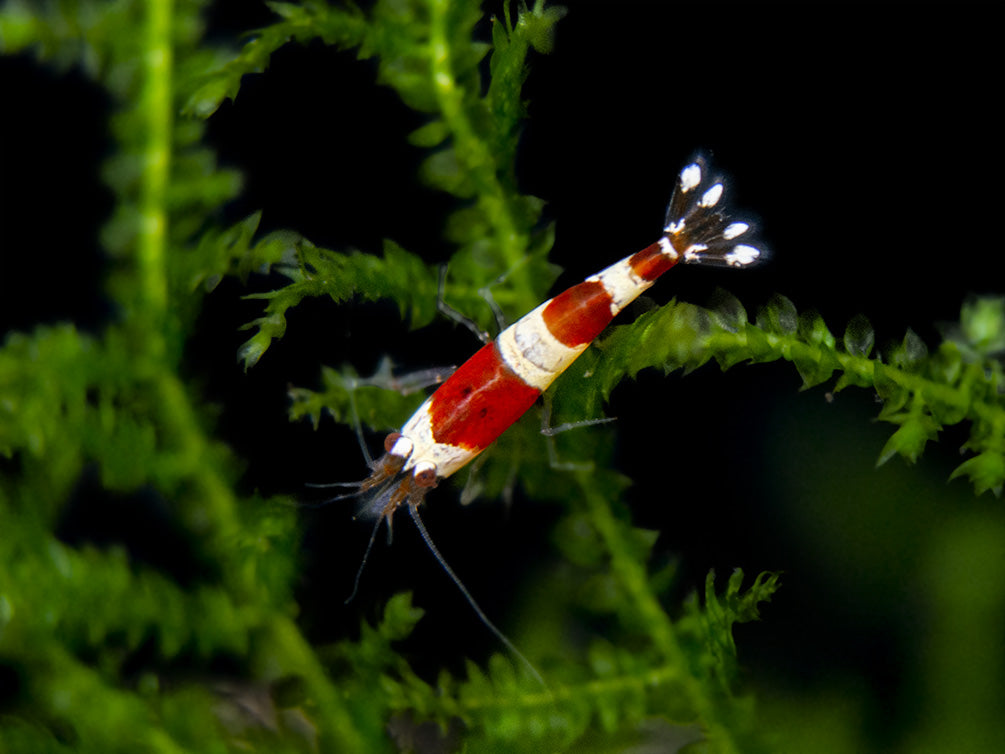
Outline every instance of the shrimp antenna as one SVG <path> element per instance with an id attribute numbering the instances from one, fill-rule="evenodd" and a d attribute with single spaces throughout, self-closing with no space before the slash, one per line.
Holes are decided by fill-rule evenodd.
<path id="1" fill-rule="evenodd" d="M 362 574 L 370 556 L 376 537 L 384 517 L 378 517 L 374 525 L 365 551 L 361 562 L 356 573 L 352 591 L 343 604 L 347 604 L 351 602 L 357 594 Z"/>
<path id="2" fill-rule="evenodd" d="M 372 467 L 373 460 L 366 443 L 359 414 L 354 397 L 356 385 L 354 379 L 352 385 L 346 385 L 349 404 L 353 426 L 356 436 L 368 467 Z"/>
<path id="3" fill-rule="evenodd" d="M 409 512 L 425 543 L 443 569 L 455 584 L 481 621 L 526 668 L 536 681 L 548 692 L 548 687 L 541 675 L 530 661 L 522 654 L 508 637 L 489 619 L 460 579 L 439 551 L 423 523 L 416 506 L 408 505 Z"/>
<path id="4" fill-rule="evenodd" d="M 281 501 L 283 505 L 299 509 L 314 509 L 323 507 L 335 502 L 360 496 L 366 490 L 357 490 L 351 492 L 337 495 L 315 502 L 293 501 Z M 305 487 L 320 488 L 343 487 L 359 486 L 358 482 L 352 483 L 305 483 Z"/>

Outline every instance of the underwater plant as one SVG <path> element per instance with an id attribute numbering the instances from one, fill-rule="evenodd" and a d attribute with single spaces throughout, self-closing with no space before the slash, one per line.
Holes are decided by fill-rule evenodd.
<path id="1" fill-rule="evenodd" d="M 679 600 L 677 564 L 654 557 L 658 532 L 634 525 L 611 439 L 618 423 L 544 437 L 533 415 L 515 424 L 460 481 L 465 499 L 508 500 L 518 493 L 549 511 L 553 560 L 506 619 L 507 632 L 545 678 L 543 688 L 500 645 L 485 663 L 455 657 L 430 672 L 409 638 L 426 618 L 409 593 L 399 593 L 335 640 L 318 637 L 304 617 L 302 489 L 259 492 L 246 485 L 247 458 L 221 433 L 194 351 L 205 347 L 204 312 L 228 285 L 250 285 L 243 311 L 256 307 L 237 354 L 250 379 L 296 330 L 298 313 L 319 299 L 340 308 L 391 301 L 409 338 L 436 320 L 441 270 L 446 263 L 445 300 L 487 332 L 497 327 L 485 290 L 510 322 L 546 300 L 559 272 L 548 259 L 557 235 L 541 200 L 522 191 L 517 166 L 529 58 L 548 53 L 564 9 L 543 2 L 507 4 L 490 20 L 476 1 L 381 0 L 368 4 L 268 3 L 273 15 L 236 50 L 215 48 L 204 36 L 207 4 L 193 0 L 61 1 L 40 5 L 9 1 L 0 11 L 0 50 L 6 55 L 34 54 L 46 67 L 81 70 L 109 98 L 109 151 L 102 170 L 114 207 L 100 234 L 110 311 L 93 327 L 63 321 L 11 331 L 0 349 L 0 746 L 11 751 L 327 751 L 462 750 L 483 752 L 623 750 L 642 737 L 712 752 L 773 750 L 752 696 L 741 683 L 734 628 L 755 619 L 782 583 L 778 572 L 708 574 L 698 594 Z M 931 350 L 913 331 L 884 352 L 865 318 L 856 318 L 836 337 L 817 312 L 799 313 L 789 299 L 776 295 L 751 318 L 736 297 L 722 292 L 707 308 L 674 299 L 606 332 L 557 382 L 546 407 L 556 425 L 596 419 L 618 385 L 648 369 L 688 374 L 713 361 L 722 368 L 776 361 L 793 364 L 804 387 L 866 388 L 880 400 L 879 419 L 896 427 L 879 457 L 915 460 L 944 427 L 965 430 L 966 456 L 952 474 L 999 496 L 1005 479 L 1005 299 L 984 297 L 965 304 L 958 325 Z M 218 165 L 205 124 L 292 44 L 335 48 L 371 62 L 376 80 L 417 116 L 407 142 L 421 155 L 417 171 L 426 188 L 445 196 L 442 238 L 450 257 L 429 258 L 387 238 L 379 250 L 330 250 L 299 229 L 262 228 L 268 208 L 232 222 L 224 219 L 244 189 L 239 173 Z M 288 389 L 290 419 L 384 432 L 399 427 L 424 399 L 387 366 L 368 374 L 346 362 Z M 73 523 L 97 515 L 92 532 L 109 522 L 94 512 L 104 504 L 120 519 L 103 537 L 76 538 Z M 121 544 L 114 534 L 129 525 L 147 531 Z M 355 459 L 333 472 L 345 476 L 363 467 Z M 399 355 L 364 336 L 381 357 Z M 686 438 L 667 464 L 687 458 Z M 342 508 L 344 526 L 367 537 Z"/>

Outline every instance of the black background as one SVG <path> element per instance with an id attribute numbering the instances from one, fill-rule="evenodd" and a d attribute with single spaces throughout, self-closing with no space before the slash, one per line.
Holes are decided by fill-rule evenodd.
<path id="1" fill-rule="evenodd" d="M 546 215 L 558 228 L 552 260 L 565 269 L 556 290 L 655 240 L 676 171 L 699 149 L 730 178 L 730 202 L 757 216 L 773 262 L 750 271 L 677 269 L 650 292 L 653 299 L 704 302 L 717 285 L 732 291 L 752 312 L 776 291 L 823 314 L 835 335 L 859 312 L 874 322 L 879 344 L 899 340 L 908 326 L 934 347 L 939 323 L 956 319 L 967 295 L 1003 291 L 1003 12 L 995 5 L 575 2 L 558 26 L 553 54 L 532 56 L 519 175 L 523 191 L 547 200 Z M 910 587 L 874 568 L 901 574 L 904 564 L 874 559 L 867 568 L 853 550 L 822 561 L 813 544 L 828 540 L 827 521 L 792 514 L 854 476 L 864 494 L 887 488 L 947 496 L 946 506 L 971 505 L 964 481 L 944 484 L 965 434 L 951 429 L 912 472 L 898 458 L 878 473 L 871 468 L 891 428 L 869 422 L 879 409 L 865 391 L 849 390 L 827 404 L 823 387 L 804 393 L 790 364 L 739 367 L 725 374 L 710 366 L 686 378 L 647 374 L 618 388 L 612 400 L 619 469 L 638 481 L 628 496 L 638 525 L 660 530 L 659 556 L 680 558 L 675 599 L 701 584 L 708 569 L 785 570 L 785 586 L 757 624 L 737 630 L 741 660 L 754 687 L 797 687 L 831 677 L 862 678 L 862 694 L 875 703 L 878 735 L 891 736 L 888 711 L 910 712 L 904 641 L 915 615 Z M 376 63 L 312 44 L 282 48 L 265 73 L 245 78 L 239 97 L 211 118 L 209 135 L 223 162 L 245 173 L 246 191 L 226 212 L 230 222 L 261 208 L 263 230 L 290 228 L 329 248 L 376 252 L 385 237 L 432 261 L 446 260 L 452 250 L 440 234 L 453 200 L 421 185 L 415 175 L 424 154 L 405 140 L 425 120 L 376 83 Z M 96 332 L 114 314 L 101 293 L 102 257 L 96 236 L 112 205 L 98 171 L 112 144 L 105 125 L 111 103 L 80 71 L 51 72 L 23 57 L 2 61 L 1 75 L 16 110 L 7 120 L 0 189 L 3 271 L 0 275 L 0 328 L 17 329 L 68 319 Z M 303 481 L 352 480 L 365 472 L 351 432 L 328 423 L 318 431 L 286 422 L 286 384 L 317 387 L 320 365 L 350 362 L 365 375 L 388 353 L 403 369 L 457 363 L 477 347 L 468 333 L 443 322 L 409 333 L 392 306 L 308 302 L 290 317 L 288 332 L 247 375 L 236 362 L 240 325 L 259 315 L 260 303 L 240 299 L 250 289 L 226 280 L 209 298 L 186 367 L 220 409 L 219 430 L 247 462 L 244 489 L 301 496 Z M 399 526 L 390 550 L 379 541 L 356 603 L 342 607 L 369 531 L 348 521 L 348 508 L 307 511 L 302 602 L 307 629 L 319 641 L 350 633 L 396 590 L 411 589 L 428 613 L 412 642 L 420 671 L 499 651 L 408 526 Z M 557 514 L 518 497 L 514 505 L 459 506 L 450 487 L 441 487 L 427 506 L 426 520 L 441 549 L 487 611 L 504 626 L 520 581 L 552 557 L 548 529 Z M 258 2 L 217 3 L 209 17 L 209 38 L 223 44 L 272 17 Z M 110 514 L 75 513 L 72 539 L 93 537 L 114 518 L 124 539 L 145 521 L 113 503 Z M 895 526 L 871 536 L 892 543 L 902 532 Z M 252 279 L 250 290 L 266 290 L 277 281 Z M 898 522 L 916 517 L 907 499 Z"/>

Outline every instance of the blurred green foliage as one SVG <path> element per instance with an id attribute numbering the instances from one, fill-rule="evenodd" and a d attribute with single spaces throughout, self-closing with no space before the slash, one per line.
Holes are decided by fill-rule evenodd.
<path id="1" fill-rule="evenodd" d="M 752 620 L 779 585 L 777 574 L 760 574 L 745 590 L 739 570 L 718 591 L 710 573 L 702 600 L 691 598 L 671 615 L 662 603 L 671 573 L 647 567 L 656 534 L 633 527 L 620 496 L 626 484 L 588 431 L 561 452 L 579 466 L 559 474 L 531 450 L 528 422 L 506 433 L 477 477 L 481 495 L 503 495 L 516 481 L 536 499 L 560 501 L 567 511 L 556 529 L 555 543 L 574 572 L 536 616 L 541 626 L 562 626 L 581 614 L 605 620 L 606 634 L 574 647 L 543 629 L 530 653 L 550 683 L 543 691 L 500 655 L 459 679 L 444 671 L 434 686 L 420 678 L 395 648 L 422 616 L 405 593 L 390 599 L 379 623 L 362 626 L 359 638 L 324 647 L 310 646 L 295 619 L 298 532 L 295 511 L 282 502 L 237 494 L 241 460 L 213 435 L 208 408 L 184 374 L 181 355 L 206 292 L 222 278 L 269 269 L 290 282 L 269 294 L 240 356 L 250 368 L 286 329 L 286 313 L 307 297 L 391 299 L 413 327 L 429 322 L 435 314 L 437 270 L 388 240 L 381 256 L 323 250 L 292 232 L 257 235 L 258 216 L 220 228 L 216 211 L 240 191 L 240 176 L 217 167 L 200 124 L 283 44 L 319 40 L 377 59 L 380 81 L 430 119 L 411 139 L 427 151 L 423 180 L 461 200 L 445 225 L 454 246 L 446 298 L 486 326 L 493 315 L 478 292 L 487 284 L 507 316 L 520 315 L 543 300 L 557 273 L 547 261 L 554 229 L 541 223 L 541 200 L 519 193 L 514 169 L 528 51 L 547 52 L 563 10 L 538 1 L 493 20 L 491 45 L 474 40 L 479 4 L 441 0 L 379 0 L 367 10 L 312 1 L 269 4 L 279 17 L 233 53 L 202 46 L 202 2 L 53 0 L 40 6 L 11 1 L 0 12 L 0 49 L 9 54 L 29 49 L 54 66 L 80 65 L 113 96 L 117 110 L 110 123 L 117 149 L 104 170 L 117 207 L 102 237 L 111 265 L 108 290 L 120 313 L 100 334 L 86 335 L 68 324 L 9 335 L 0 351 L 0 450 L 7 457 L 0 483 L 0 663 L 18 679 L 17 692 L 0 706 L 0 751 L 392 751 L 390 731 L 431 719 L 447 730 L 460 719 L 467 751 L 621 750 L 655 719 L 663 736 L 700 751 L 754 751 L 769 748 L 752 699 L 736 693 L 735 623 Z M 881 418 L 899 426 L 879 460 L 899 454 L 913 462 L 942 426 L 968 422 L 972 455 L 954 473 L 999 494 L 1005 477 L 1005 414 L 1000 363 L 1005 315 L 1001 300 L 978 300 L 933 354 L 911 333 L 882 359 L 874 355 L 872 329 L 854 320 L 839 342 L 816 314 L 800 314 L 779 296 L 751 324 L 739 303 L 725 296 L 710 310 L 675 302 L 610 332 L 563 377 L 553 396 L 562 417 L 594 417 L 616 383 L 648 366 L 689 371 L 714 358 L 725 368 L 746 361 L 790 360 L 809 388 L 840 374 L 836 387 L 873 388 L 884 402 Z M 102 487 L 111 492 L 149 491 L 163 501 L 201 561 L 214 564 L 198 585 L 187 585 L 113 547 L 74 547 L 60 540 L 55 530 L 86 467 L 98 468 Z M 322 390 L 293 389 L 292 417 L 349 419 L 351 402 L 366 425 L 397 427 L 418 401 L 346 370 L 325 370 Z M 925 681 L 952 685 L 951 622 L 970 619 L 985 629 L 975 647 L 994 653 L 992 603 L 946 588 L 946 574 L 972 568 L 949 543 L 932 558 L 931 595 L 946 623 L 932 632 L 932 668 Z M 1000 533 L 963 530 L 946 534 L 972 540 L 977 567 L 1000 573 Z M 178 669 L 236 657 L 236 680 L 178 680 Z M 935 726 L 918 737 L 942 742 L 960 729 Z M 831 715 L 835 732 L 852 730 L 838 704 Z M 985 732 L 986 706 L 969 712 Z M 480 62 L 488 55 L 489 80 L 483 83 Z"/>

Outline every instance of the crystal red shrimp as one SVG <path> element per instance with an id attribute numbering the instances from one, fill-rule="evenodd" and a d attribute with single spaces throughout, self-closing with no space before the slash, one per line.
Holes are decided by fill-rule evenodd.
<path id="1" fill-rule="evenodd" d="M 374 463 L 371 476 L 361 483 L 360 491 L 382 487 L 370 510 L 391 522 L 394 512 L 405 502 L 415 511 L 429 490 L 473 460 L 531 407 L 536 400 L 628 304 L 653 285 L 660 276 L 678 263 L 747 267 L 764 260 L 766 252 L 746 241 L 751 229 L 749 223 L 730 220 L 721 208 L 724 183 L 709 176 L 704 159 L 697 158 L 679 173 L 667 212 L 663 234 L 659 240 L 553 297 L 512 324 L 465 362 L 427 399 L 401 429 L 385 438 L 385 454 Z"/>

